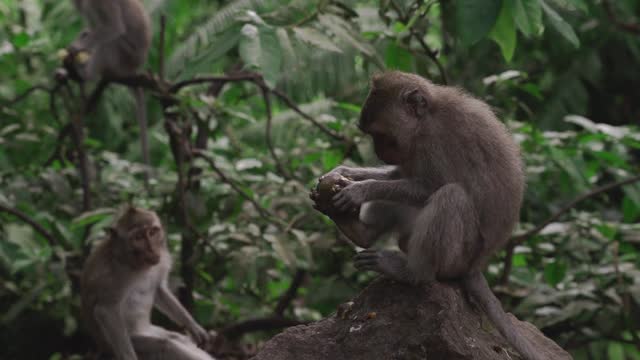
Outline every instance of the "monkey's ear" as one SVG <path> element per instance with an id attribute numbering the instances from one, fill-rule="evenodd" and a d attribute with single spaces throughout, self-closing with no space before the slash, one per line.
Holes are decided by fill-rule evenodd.
<path id="1" fill-rule="evenodd" d="M 418 89 L 414 88 L 406 91 L 403 94 L 403 99 L 405 103 L 416 117 L 421 118 L 426 114 L 428 107 L 428 103 L 426 98 L 423 93 Z"/>

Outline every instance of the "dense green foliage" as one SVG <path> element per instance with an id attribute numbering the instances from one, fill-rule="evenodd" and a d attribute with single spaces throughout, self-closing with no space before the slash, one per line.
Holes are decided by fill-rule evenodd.
<path id="1" fill-rule="evenodd" d="M 173 281 L 202 324 L 215 330 L 253 318 L 280 316 L 301 321 L 321 319 L 359 290 L 372 276 L 356 273 L 350 261 L 354 251 L 340 238 L 329 221 L 311 208 L 308 191 L 317 177 L 341 163 L 374 164 L 369 142 L 354 125 L 372 73 L 388 68 L 416 72 L 437 82 L 460 86 L 491 104 L 514 132 L 526 161 L 528 185 L 518 234 L 534 228 L 573 199 L 606 184 L 639 175 L 640 164 L 640 0 L 459 0 L 455 1 L 363 0 L 328 0 L 144 1 L 154 20 L 154 45 L 146 68 L 157 74 L 162 63 L 168 82 L 248 71 L 259 72 L 264 80 L 209 83 L 185 87 L 174 94 L 178 103 L 163 107 L 157 93 L 147 92 L 153 179 L 145 190 L 133 104 L 124 86 L 110 86 L 95 112 L 85 117 L 85 146 L 89 161 L 90 208 L 83 210 L 77 138 L 64 129 L 83 104 L 77 85 L 54 88 L 53 72 L 59 65 L 57 52 L 72 40 L 83 24 L 68 0 L 3 0 L 0 4 L 0 327 L 0 359 L 57 359 L 87 352 L 91 343 L 82 335 L 78 314 L 77 274 L 89 247 L 100 238 L 116 207 L 128 201 L 157 210 L 167 225 L 175 266 Z M 506 309 L 533 323 L 579 359 L 640 359 L 640 186 L 637 182 L 612 188 L 575 204 L 541 231 L 532 232 L 511 251 L 499 254 L 487 271 Z M 179 118 L 184 137 L 206 155 L 177 163 L 170 147 L 175 136 L 167 131 L 167 112 Z M 303 283 L 284 310 L 277 305 L 295 277 Z M 160 15 L 166 15 L 164 60 L 160 51 Z M 253 344 L 273 333 L 251 332 L 240 341 Z M 33 333 L 41 337 L 42 345 L 33 346 Z"/>

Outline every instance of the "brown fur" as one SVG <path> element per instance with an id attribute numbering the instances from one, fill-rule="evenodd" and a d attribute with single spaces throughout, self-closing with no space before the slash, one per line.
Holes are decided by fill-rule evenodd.
<path id="1" fill-rule="evenodd" d="M 118 359 L 154 359 L 159 355 L 168 360 L 211 360 L 210 356 L 198 348 L 185 336 L 151 324 L 150 319 L 151 311 L 154 305 L 172 320 L 185 327 L 200 342 L 205 342 L 208 335 L 193 319 L 168 289 L 167 278 L 171 268 L 171 258 L 166 246 L 165 234 L 159 219 L 154 212 L 128 206 L 117 218 L 106 239 L 95 248 L 84 264 L 81 282 L 81 300 L 84 320 L 102 352 L 113 354 Z"/>

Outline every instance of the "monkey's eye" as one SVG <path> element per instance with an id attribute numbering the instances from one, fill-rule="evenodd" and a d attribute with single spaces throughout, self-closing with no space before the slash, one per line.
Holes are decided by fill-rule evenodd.
<path id="1" fill-rule="evenodd" d="M 159 231 L 159 230 L 156 226 L 152 227 L 148 230 L 148 235 L 151 237 L 153 237 L 157 235 Z"/>

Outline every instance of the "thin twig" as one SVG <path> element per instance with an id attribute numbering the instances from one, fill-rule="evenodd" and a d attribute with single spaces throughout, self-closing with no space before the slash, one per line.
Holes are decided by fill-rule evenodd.
<path id="1" fill-rule="evenodd" d="M 165 62 L 164 58 L 165 48 L 165 43 L 166 21 L 166 17 L 163 13 L 160 18 L 160 31 L 159 54 L 159 78 L 162 83 L 165 79 Z"/>
<path id="2" fill-rule="evenodd" d="M 83 120 L 79 111 L 84 110 L 85 106 L 81 106 L 81 110 L 74 109 L 72 105 L 67 103 L 67 110 L 71 115 L 72 137 L 76 148 L 78 159 L 77 168 L 78 166 L 79 176 L 82 184 L 83 194 L 83 204 L 82 211 L 88 211 L 91 207 L 90 180 L 89 177 L 88 160 L 85 147 L 84 146 L 84 139 Z M 69 97 L 73 99 L 73 95 L 69 86 L 65 86 Z"/>
<path id="3" fill-rule="evenodd" d="M 342 141 L 348 144 L 354 142 L 351 139 L 335 132 L 324 125 L 320 123 L 311 116 L 303 111 L 283 92 L 277 89 L 270 89 L 268 90 L 281 100 L 291 109 L 310 122 L 320 130 L 329 136 L 337 140 Z"/>
<path id="4" fill-rule="evenodd" d="M 243 190 L 232 180 L 225 175 L 217 166 L 212 158 L 207 154 L 197 149 L 193 149 L 193 155 L 204 159 L 223 182 L 231 186 L 233 190 L 237 192 L 243 198 L 250 202 L 262 217 L 268 220 L 278 219 L 273 215 L 266 209 L 257 202 L 252 196 L 248 194 Z"/>
<path id="5" fill-rule="evenodd" d="M 272 142 L 272 115 L 271 104 L 268 90 L 266 86 L 260 86 L 262 95 L 264 102 L 267 115 L 265 130 L 265 136 L 268 149 L 275 163 L 279 173 L 286 179 L 291 179 L 292 175 L 288 172 L 282 164 L 276 152 Z"/>
<path id="6" fill-rule="evenodd" d="M 56 158 L 60 158 L 60 152 L 63 142 L 66 137 L 70 135 L 72 128 L 72 124 L 66 124 L 59 132 L 56 141 L 56 146 L 54 150 L 50 156 L 45 162 L 42 166 L 46 167 L 50 166 Z"/>
<path id="7" fill-rule="evenodd" d="M 618 17 L 616 16 L 611 3 L 610 0 L 604 0 L 603 5 L 606 13 L 610 21 L 611 21 L 619 28 L 627 32 L 634 34 L 640 34 L 640 24 L 636 23 L 626 23 L 618 19 Z"/>
<path id="8" fill-rule="evenodd" d="M 420 34 L 418 33 L 412 28 L 411 33 L 416 39 L 419 43 L 428 57 L 435 63 L 438 68 L 440 75 L 443 86 L 448 84 L 448 78 L 445 70 L 441 62 L 439 61 L 437 51 L 432 50 L 426 43 Z"/>

